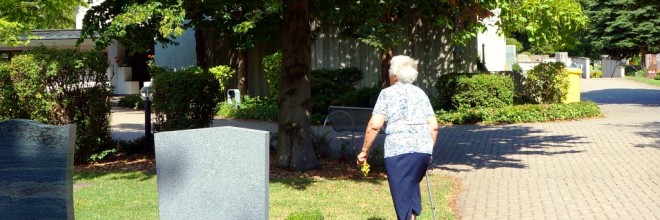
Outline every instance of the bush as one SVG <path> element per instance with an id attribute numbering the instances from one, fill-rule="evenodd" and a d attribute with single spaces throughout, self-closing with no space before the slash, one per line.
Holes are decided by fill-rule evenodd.
<path id="1" fill-rule="evenodd" d="M 493 107 L 497 108 L 507 106 L 513 104 L 514 90 L 513 80 L 508 76 L 488 74 L 475 74 L 477 75 L 459 77 L 456 82 L 457 84 L 456 88 L 457 92 L 452 98 L 452 104 L 454 108 L 461 109 L 474 108 Z"/>
<path id="2" fill-rule="evenodd" d="M 434 108 L 446 110 L 451 110 L 455 109 L 452 103 L 452 98 L 457 92 L 458 78 L 465 76 L 470 76 L 476 73 L 449 73 L 443 75 L 439 77 L 435 85 L 436 89 L 438 93 L 436 98 L 434 101 Z"/>
<path id="3" fill-rule="evenodd" d="M 654 77 L 655 80 L 660 80 L 660 75 L 658 74 L 657 73 Z"/>
<path id="4" fill-rule="evenodd" d="M 281 50 L 275 53 L 267 56 L 263 58 L 262 63 L 263 63 L 267 81 L 269 87 L 270 97 L 277 99 L 279 90 L 279 75 L 281 72 L 281 65 L 282 55 Z"/>
<path id="5" fill-rule="evenodd" d="M 209 69 L 209 72 L 214 75 L 214 77 L 218 80 L 219 86 L 219 90 L 221 94 L 224 94 L 225 90 L 225 85 L 228 85 L 230 78 L 236 74 L 236 71 L 232 69 L 228 66 L 223 65 L 219 65 Z"/>
<path id="6" fill-rule="evenodd" d="M 14 87 L 11 78 L 11 71 L 9 63 L 4 62 L 0 62 L 0 121 L 9 119 L 14 118 L 27 118 L 27 114 L 24 109 L 20 108 L 18 99 L 17 92 Z"/>
<path id="7" fill-rule="evenodd" d="M 514 45 L 516 48 L 516 53 L 519 53 L 523 51 L 524 49 L 523 44 L 516 39 L 514 38 L 506 38 L 506 44 L 509 45 Z"/>
<path id="8" fill-rule="evenodd" d="M 568 77 L 564 64 L 560 62 L 553 63 L 543 63 L 538 65 L 528 72 L 527 77 L 525 80 L 525 87 L 530 96 L 539 103 L 559 103 L 564 100 L 567 94 L 569 84 Z"/>
<path id="9" fill-rule="evenodd" d="M 219 91 L 220 87 L 217 79 L 212 74 L 197 67 L 191 67 L 179 72 L 166 71 L 156 76 L 153 82 L 153 109 L 156 116 L 154 129 L 157 131 L 167 131 L 208 127 L 212 122 L 222 95 Z"/>
<path id="10" fill-rule="evenodd" d="M 362 78 L 363 74 L 361 70 L 355 67 L 347 67 L 349 68 L 333 69 L 319 69 L 311 71 L 311 85 L 312 107 L 312 112 L 315 113 L 327 114 L 327 108 L 332 105 L 352 105 L 352 103 L 342 99 L 345 95 L 355 91 L 355 86 Z"/>
<path id="11" fill-rule="evenodd" d="M 270 98 L 263 100 L 258 97 L 252 98 L 248 96 L 244 96 L 242 100 L 240 108 L 236 109 L 233 105 L 230 105 L 225 102 L 219 103 L 219 111 L 216 113 L 220 116 L 227 118 L 250 119 L 273 122 L 277 120 L 278 112 L 277 103 L 275 99 Z"/>
<path id="12" fill-rule="evenodd" d="M 135 109 L 140 109 L 144 107 L 144 102 L 140 96 L 141 95 L 129 95 L 121 98 L 118 103 L 118 106 L 123 107 Z"/>
<path id="13" fill-rule="evenodd" d="M 625 76 L 635 76 L 636 72 L 644 68 L 640 67 L 642 66 L 636 65 L 622 65 L 623 69 L 624 67 Z"/>
<path id="14" fill-rule="evenodd" d="M 111 89 L 106 74 L 108 64 L 106 55 L 102 52 L 82 51 L 71 49 L 53 49 L 40 47 L 14 57 L 9 65 L 10 79 L 7 79 L 7 66 L 0 67 L 0 83 L 4 84 L 0 90 L 3 94 L 0 100 L 0 118 L 25 117 L 43 123 L 54 125 L 76 124 L 76 145 L 75 162 L 80 163 L 105 156 L 111 149 L 112 145 L 109 122 Z"/>
<path id="15" fill-rule="evenodd" d="M 599 117 L 601 114 L 599 107 L 594 103 L 589 101 L 587 102 L 580 102 L 564 104 L 560 103 L 556 104 L 535 104 L 508 106 L 501 108 L 467 109 L 457 111 L 449 112 L 441 110 L 436 112 L 436 116 L 439 122 L 443 124 L 469 124 L 473 123 L 496 124 L 524 123 L 553 121 L 564 120 L 574 120 L 584 118 Z"/>

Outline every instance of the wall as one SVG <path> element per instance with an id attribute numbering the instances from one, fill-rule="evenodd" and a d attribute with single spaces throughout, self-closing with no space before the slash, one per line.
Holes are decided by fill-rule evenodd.
<path id="1" fill-rule="evenodd" d="M 154 61 L 156 65 L 176 70 L 180 70 L 191 66 L 196 65 L 196 51 L 195 47 L 196 45 L 194 31 L 192 28 L 187 30 L 181 35 L 173 40 L 179 44 L 177 45 L 168 45 L 165 48 L 162 44 L 158 43 L 154 46 L 155 53 L 154 51 L 155 56 Z"/>
<path id="2" fill-rule="evenodd" d="M 485 57 L 485 64 L 486 68 L 490 71 L 501 71 L 512 70 L 506 68 L 506 37 L 497 35 L 497 29 L 496 22 L 500 21 L 499 16 L 501 10 L 497 9 L 492 12 L 496 15 L 483 21 L 487 28 L 485 32 L 477 35 L 477 46 L 480 59 Z"/>
<path id="3" fill-rule="evenodd" d="M 440 75 L 451 72 L 475 72 L 478 57 L 477 52 L 476 39 L 459 50 L 463 59 L 455 59 L 454 47 L 450 45 L 447 36 L 451 30 L 432 28 L 418 20 L 408 17 L 407 33 L 411 33 L 408 37 L 409 41 L 393 49 L 393 55 L 405 54 L 419 60 L 419 74 L 416 84 L 432 96 L 436 94 L 434 83 Z M 312 45 L 312 69 L 328 68 L 357 67 L 364 72 L 363 79 L 358 86 L 370 86 L 378 84 L 380 73 L 380 55 L 369 46 L 356 39 L 344 38 L 340 36 L 338 28 L 330 27 L 321 27 L 316 30 Z M 282 46 L 278 40 L 259 44 L 255 47 L 248 50 L 247 60 L 248 76 L 248 94 L 252 96 L 263 96 L 268 95 L 268 88 L 262 62 L 262 58 L 275 52 Z M 225 65 L 235 66 L 236 53 L 231 46 L 230 42 L 213 38 L 212 31 L 206 30 L 206 52 L 208 66 Z M 229 88 L 236 86 L 234 78 Z M 156 57 L 162 56 L 157 53 Z"/>

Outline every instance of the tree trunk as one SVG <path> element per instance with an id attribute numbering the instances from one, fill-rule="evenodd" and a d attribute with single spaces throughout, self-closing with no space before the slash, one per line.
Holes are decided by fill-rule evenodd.
<path id="1" fill-rule="evenodd" d="M 206 47 L 206 40 L 204 30 L 197 28 L 195 28 L 195 38 L 196 62 L 197 66 L 198 66 L 205 69 L 208 68 L 207 58 Z"/>
<path id="2" fill-rule="evenodd" d="M 386 88 L 390 86 L 389 75 L 390 61 L 392 58 L 392 49 L 386 49 L 388 50 L 382 52 L 381 55 L 381 76 L 380 74 L 381 82 L 381 88 Z"/>
<path id="3" fill-rule="evenodd" d="M 239 90 L 241 95 L 248 95 L 247 90 L 247 68 L 245 64 L 247 59 L 246 52 L 247 51 L 239 50 L 237 52 L 237 82 L 237 86 Z"/>
<path id="4" fill-rule="evenodd" d="M 309 0 L 284 0 L 284 13 L 282 31 L 282 46 L 283 50 L 282 69 L 280 76 L 278 124 L 277 166 L 291 170 L 302 171 L 318 167 L 311 141 L 310 126 L 311 104 L 310 76 L 311 62 L 311 31 L 309 21 Z"/>

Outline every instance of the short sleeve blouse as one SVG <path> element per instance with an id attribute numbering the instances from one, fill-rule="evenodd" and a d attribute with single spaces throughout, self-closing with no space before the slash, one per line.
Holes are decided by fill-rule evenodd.
<path id="1" fill-rule="evenodd" d="M 408 153 L 421 153 L 432 154 L 434 144 L 431 135 L 427 120 L 431 116 L 435 116 L 429 100 L 426 94 L 419 88 L 411 84 L 404 84 L 399 82 L 387 88 L 382 90 L 374 107 L 373 114 L 380 114 L 384 115 L 387 123 L 386 130 L 386 137 L 384 149 L 384 155 L 386 158 Z"/>

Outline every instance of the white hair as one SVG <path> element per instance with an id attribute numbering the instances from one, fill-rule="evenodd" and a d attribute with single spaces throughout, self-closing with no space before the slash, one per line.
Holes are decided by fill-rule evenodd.
<path id="1" fill-rule="evenodd" d="M 390 63 L 389 75 L 396 76 L 399 82 L 408 84 L 414 82 L 418 75 L 417 67 L 418 61 L 411 58 L 411 57 L 403 55 L 393 56 Z"/>

